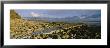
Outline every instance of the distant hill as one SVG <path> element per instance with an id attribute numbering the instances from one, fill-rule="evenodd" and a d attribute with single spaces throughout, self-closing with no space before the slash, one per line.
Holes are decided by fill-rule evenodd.
<path id="1" fill-rule="evenodd" d="M 10 10 L 10 18 L 13 19 L 21 19 L 21 16 L 16 13 L 15 10 Z"/>
<path id="2" fill-rule="evenodd" d="M 102 19 L 98 18 L 82 18 L 82 19 L 77 16 L 73 16 L 73 17 L 59 18 L 55 18 L 43 17 L 23 17 L 23 19 L 30 20 L 34 20 L 35 21 L 39 20 L 52 22 L 61 22 L 74 23 L 85 23 L 89 25 L 96 25 L 100 26 L 101 21 L 100 20 Z"/>

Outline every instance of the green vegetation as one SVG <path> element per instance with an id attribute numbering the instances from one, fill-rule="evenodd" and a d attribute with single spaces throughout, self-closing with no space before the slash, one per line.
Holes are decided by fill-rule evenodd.
<path id="1" fill-rule="evenodd" d="M 83 23 L 79 23 L 77 24 L 71 23 L 57 22 L 50 22 L 36 21 L 23 20 L 14 10 L 10 10 L 10 35 L 11 37 L 9 38 L 14 39 L 101 39 L 101 33 L 100 29 L 102 28 L 95 26 L 96 27 L 90 26 L 89 26 Z"/>

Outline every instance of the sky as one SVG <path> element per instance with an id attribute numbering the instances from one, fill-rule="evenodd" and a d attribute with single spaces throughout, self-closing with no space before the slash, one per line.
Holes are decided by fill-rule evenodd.
<path id="1" fill-rule="evenodd" d="M 57 18 L 62 18 L 71 17 L 78 16 L 80 18 L 99 18 L 101 15 L 101 10 L 97 9 L 93 9 L 95 10 L 91 9 L 87 10 L 89 9 L 85 10 L 87 9 L 76 9 L 78 10 L 74 9 L 16 9 L 15 11 L 22 17 L 44 17 Z"/>

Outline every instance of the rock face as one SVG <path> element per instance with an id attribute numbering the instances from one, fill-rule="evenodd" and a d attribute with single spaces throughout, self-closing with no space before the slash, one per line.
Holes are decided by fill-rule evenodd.
<path id="1" fill-rule="evenodd" d="M 10 18 L 13 19 L 21 19 L 21 15 L 20 17 L 14 10 L 10 10 Z"/>

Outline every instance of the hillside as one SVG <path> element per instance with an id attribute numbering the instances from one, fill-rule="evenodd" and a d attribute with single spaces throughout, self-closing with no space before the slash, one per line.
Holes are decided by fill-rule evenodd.
<path id="1" fill-rule="evenodd" d="M 13 19 L 21 19 L 21 15 L 20 17 L 14 10 L 10 10 L 10 18 Z"/>
<path id="2" fill-rule="evenodd" d="M 20 36 L 24 37 L 22 36 L 31 36 L 31 33 L 34 31 L 38 30 L 39 27 L 39 29 L 43 26 L 39 25 L 41 22 L 35 23 L 34 21 L 30 21 L 24 20 L 13 10 L 11 10 L 10 13 L 11 17 L 10 15 L 10 29 L 11 33 L 10 31 L 11 37 L 12 38 L 19 38 Z"/>

